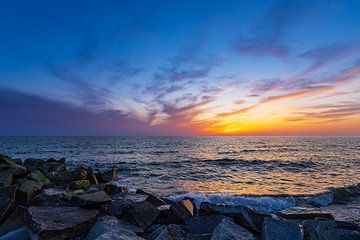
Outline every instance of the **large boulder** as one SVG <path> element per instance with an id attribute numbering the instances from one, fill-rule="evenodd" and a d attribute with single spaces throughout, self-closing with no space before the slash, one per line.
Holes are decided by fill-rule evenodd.
<path id="1" fill-rule="evenodd" d="M 99 184 L 100 183 L 105 183 L 113 180 L 115 181 L 119 180 L 116 169 L 112 169 L 105 172 L 102 172 L 98 171 L 94 173 Z"/>
<path id="2" fill-rule="evenodd" d="M 39 182 L 25 178 L 22 178 L 17 180 L 17 184 L 19 185 L 19 188 L 16 195 L 16 201 L 21 204 L 25 205 L 41 190 L 44 185 L 44 183 Z"/>
<path id="3" fill-rule="evenodd" d="M 64 200 L 64 195 L 62 194 L 58 194 L 50 195 L 45 192 L 42 192 L 31 199 L 28 205 L 31 206 L 57 207 L 66 206 L 72 206 L 71 204 L 65 201 Z"/>
<path id="4" fill-rule="evenodd" d="M 44 173 L 47 175 L 52 172 L 62 172 L 67 170 L 66 164 L 65 162 L 65 158 L 64 158 L 57 160 L 50 158 L 37 169 L 39 169 Z"/>
<path id="5" fill-rule="evenodd" d="M 128 193 L 121 193 L 113 196 L 112 201 L 108 209 L 108 213 L 117 217 L 125 219 L 135 224 L 144 229 L 150 226 L 155 220 L 160 212 L 155 206 L 145 200 L 149 197 L 147 195 Z"/>
<path id="6" fill-rule="evenodd" d="M 157 207 L 162 206 L 160 205 L 165 205 L 166 203 L 165 201 L 160 198 L 156 196 L 146 192 L 140 189 L 137 189 L 136 193 L 139 194 L 147 195 L 146 201 L 152 204 Z"/>
<path id="7" fill-rule="evenodd" d="M 318 217 L 333 219 L 334 218 L 331 213 L 325 211 L 320 209 L 321 208 L 313 208 L 296 206 L 282 211 L 278 214 L 282 217 L 286 219 L 300 219 L 305 220 L 314 219 Z"/>
<path id="8" fill-rule="evenodd" d="M 261 233 L 262 224 L 265 218 L 270 216 L 269 214 L 261 213 L 256 212 L 256 211 L 251 209 L 244 206 L 233 206 L 222 204 L 214 204 L 206 202 L 201 203 L 199 213 L 201 216 L 206 215 L 210 215 L 219 214 L 227 216 L 233 218 L 236 223 L 240 225 L 253 232 Z"/>
<path id="9" fill-rule="evenodd" d="M 75 181 L 80 180 L 87 180 L 87 170 L 83 168 L 78 168 L 78 169 L 70 171 L 66 171 L 54 172 L 51 173 L 51 176 L 49 176 L 50 180 L 55 183 L 61 185 L 65 185 L 70 184 Z"/>
<path id="10" fill-rule="evenodd" d="M 11 185 L 13 186 L 5 187 L 0 187 L 0 223 L 2 223 L 9 214 L 12 209 L 14 208 L 15 204 L 15 199 L 16 193 L 18 186 L 16 185 Z"/>
<path id="11" fill-rule="evenodd" d="M 44 185 L 49 185 L 51 183 L 47 178 L 42 172 L 38 170 L 35 170 L 31 172 L 25 176 L 29 179 L 33 180 L 40 183 Z"/>
<path id="12" fill-rule="evenodd" d="M 29 207 L 28 211 L 30 220 L 30 225 L 33 231 L 38 234 L 41 238 L 45 240 L 50 239 L 54 239 L 59 240 L 71 238 L 84 233 L 88 231 L 96 220 L 99 213 L 99 210 L 89 210 L 83 209 L 76 207 Z"/>
<path id="13" fill-rule="evenodd" d="M 211 240 L 254 240 L 256 239 L 251 232 L 248 231 L 232 221 L 230 219 L 224 218 L 218 225 L 213 232 Z"/>
<path id="14" fill-rule="evenodd" d="M 31 235 L 30 231 L 28 227 L 25 226 L 20 228 L 7 233 L 7 234 L 0 236 L 0 240 L 31 240 Z"/>
<path id="15" fill-rule="evenodd" d="M 172 202 L 174 203 L 164 205 L 157 207 L 160 212 L 156 222 L 162 224 L 184 224 L 186 220 L 194 216 L 192 211 L 193 209 L 189 206 L 188 205 L 189 209 L 180 202 Z"/>
<path id="16" fill-rule="evenodd" d="M 110 197 L 103 191 L 96 191 L 94 192 L 78 194 L 73 195 L 70 200 L 73 203 L 79 206 L 98 206 L 102 204 L 107 203 L 111 201 L 111 197 Z"/>
<path id="17" fill-rule="evenodd" d="M 166 226 L 155 239 L 156 240 L 187 240 L 189 239 L 187 233 L 184 228 L 184 226 L 171 224 L 171 225 Z"/>
<path id="18" fill-rule="evenodd" d="M 268 217 L 266 217 L 263 224 L 262 233 L 262 240 L 302 240 L 302 235 L 300 226 L 297 223 L 285 220 L 280 220 Z"/>
<path id="19" fill-rule="evenodd" d="M 189 234 L 190 237 L 195 239 L 196 238 L 206 239 L 210 239 L 214 230 L 222 220 L 227 217 L 220 215 L 210 215 L 208 216 L 204 216 L 191 218 L 186 221 L 185 229 Z"/>
<path id="20" fill-rule="evenodd" d="M 11 168 L 10 170 L 9 168 L 5 170 L 0 172 L 0 187 L 7 187 L 12 185 L 13 181 L 13 174 L 11 170 Z"/>
<path id="21" fill-rule="evenodd" d="M 45 160 L 41 159 L 33 158 L 27 158 L 29 159 L 25 159 L 23 165 L 30 171 L 36 170 L 37 169 L 45 163 Z"/>
<path id="22" fill-rule="evenodd" d="M 86 240 L 107 239 L 132 239 L 136 240 L 139 239 L 143 239 L 137 236 L 133 230 L 137 228 L 136 227 L 129 224 L 125 224 L 119 220 L 115 217 L 107 215 L 104 216 L 99 218 L 92 228 L 91 229 L 87 234 L 86 236 Z M 115 238 L 108 238 L 111 236 L 115 236 Z M 123 238 L 118 238 L 121 236 Z"/>
<path id="23" fill-rule="evenodd" d="M 28 221 L 27 214 L 27 210 L 26 208 L 22 206 L 18 206 L 15 210 L 0 226 L 0 236 L 1 236 L 11 231 L 13 231 L 19 228 L 27 225 L 27 219 Z"/>

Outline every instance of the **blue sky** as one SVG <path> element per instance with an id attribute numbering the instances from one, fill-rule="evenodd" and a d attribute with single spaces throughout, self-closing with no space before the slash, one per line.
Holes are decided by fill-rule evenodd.
<path id="1" fill-rule="evenodd" d="M 0 2 L 0 85 L 1 97 L 0 110 L 9 117 L 0 121 L 0 134 L 7 135 L 133 135 L 282 134 L 345 134 L 360 133 L 360 128 L 355 124 L 359 120 L 360 100 L 359 92 L 360 40 L 360 1 L 355 1 L 17 1 Z M 51 117 L 58 114 L 56 121 Z"/>

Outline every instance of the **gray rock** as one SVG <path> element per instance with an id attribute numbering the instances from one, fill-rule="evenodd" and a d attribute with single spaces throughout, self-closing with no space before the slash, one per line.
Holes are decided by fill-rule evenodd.
<path id="1" fill-rule="evenodd" d="M 266 217 L 263 224 L 262 233 L 262 240 L 302 240 L 302 235 L 300 226 L 297 223 L 289 221 L 283 220 L 278 220 L 273 218 L 267 217 Z"/>
<path id="2" fill-rule="evenodd" d="M 146 192 L 140 189 L 137 189 L 136 193 L 139 194 L 147 195 L 148 196 L 146 200 L 148 202 L 152 204 L 157 207 L 163 205 L 167 204 L 166 203 L 165 201 L 160 198 L 156 196 Z"/>
<path id="3" fill-rule="evenodd" d="M 173 202 L 173 203 L 165 205 L 159 206 L 158 209 L 160 211 L 159 215 L 157 219 L 157 223 L 166 224 L 184 224 L 186 220 L 194 216 L 193 214 L 193 210 L 194 209 L 189 206 L 184 206 L 184 204 L 180 202 Z"/>
<path id="4" fill-rule="evenodd" d="M 104 190 L 108 195 L 112 195 L 120 193 L 127 193 L 128 191 L 129 190 L 125 187 L 123 186 L 119 186 L 115 183 L 113 182 L 109 182 L 104 185 Z"/>
<path id="5" fill-rule="evenodd" d="M 17 180 L 17 184 L 19 185 L 19 188 L 16 195 L 16 201 L 21 204 L 25 205 L 41 190 L 44 185 L 43 183 L 32 180 L 26 178 L 22 178 Z"/>
<path id="6" fill-rule="evenodd" d="M 137 236 L 132 230 L 137 228 L 135 226 L 131 226 L 131 224 L 124 224 L 124 222 L 119 221 L 116 217 L 105 215 L 97 220 L 96 224 L 94 225 L 88 233 L 86 237 L 86 240 L 104 239 L 112 239 L 108 237 L 112 236 L 110 237 L 115 237 L 114 239 L 143 239 L 138 237 Z M 123 238 L 117 238 L 121 236 Z"/>
<path id="7" fill-rule="evenodd" d="M 80 180 L 86 180 L 87 178 L 87 170 L 82 168 L 78 168 L 78 169 L 70 171 L 64 171 L 56 172 L 52 172 L 51 176 L 49 176 L 50 180 L 55 183 L 60 185 L 69 184 L 75 181 Z"/>
<path id="8" fill-rule="evenodd" d="M 102 204 L 107 203 L 111 201 L 111 197 L 110 197 L 103 191 L 96 191 L 96 192 L 77 194 L 73 195 L 70 200 L 73 203 L 80 206 L 98 206 Z"/>
<path id="9" fill-rule="evenodd" d="M 331 238 L 331 230 L 337 227 L 335 221 L 331 220 L 327 221 L 311 220 L 307 220 L 303 222 L 304 235 L 304 239 L 307 240 L 322 240 L 329 239 L 330 236 Z"/>
<path id="10" fill-rule="evenodd" d="M 289 219 L 301 219 L 305 220 L 314 219 L 317 217 L 320 217 L 332 219 L 334 218 L 331 213 L 324 211 L 319 208 L 315 208 L 303 207 L 296 206 L 296 207 L 291 208 L 281 211 L 279 215 L 284 218 Z"/>
<path id="11" fill-rule="evenodd" d="M 0 226 L 0 236 L 1 236 L 11 231 L 13 231 L 19 228 L 27 225 L 27 210 L 26 208 L 22 206 L 18 206 L 15 210 Z"/>
<path id="12" fill-rule="evenodd" d="M 43 184 L 44 185 L 49 185 L 50 183 L 50 182 L 47 178 L 42 172 L 38 170 L 35 170 L 31 172 L 26 176 L 27 178 Z"/>
<path id="13" fill-rule="evenodd" d="M 210 215 L 208 216 L 204 216 L 191 218 L 186 221 L 186 225 L 185 226 L 187 232 L 191 234 L 206 234 L 206 235 L 210 234 L 210 236 L 221 221 L 226 217 L 222 215 Z"/>
<path id="14" fill-rule="evenodd" d="M 82 209 L 78 207 L 30 207 L 28 210 L 29 214 L 30 222 L 31 229 L 36 233 L 38 233 L 41 238 L 45 240 L 48 239 L 54 239 L 58 240 L 67 239 L 84 233 L 88 231 L 96 220 L 99 213 L 99 210 L 90 210 Z"/>
<path id="15" fill-rule="evenodd" d="M 30 233 L 30 229 L 29 231 L 28 227 L 22 227 L 13 231 L 9 232 L 6 234 L 0 237 L 0 240 L 30 240 L 31 238 Z"/>
<path id="16" fill-rule="evenodd" d="M 104 172 L 102 172 L 98 171 L 95 175 L 98 182 L 99 183 L 105 183 L 113 180 L 116 181 L 119 179 L 117 175 L 117 173 L 116 169 L 111 169 L 111 170 Z"/>
<path id="17" fill-rule="evenodd" d="M 71 204 L 64 201 L 63 198 L 64 195 L 60 194 L 56 195 L 49 195 L 44 192 L 42 192 L 31 199 L 29 203 L 29 206 L 38 206 L 55 207 L 68 206 L 72 206 Z"/>
<path id="18" fill-rule="evenodd" d="M 125 219 L 131 222 L 144 229 L 150 226 L 155 220 L 160 212 L 155 206 L 145 200 L 149 197 L 146 195 L 130 193 L 121 193 L 113 196 L 112 201 L 107 210 L 108 214 L 121 218 Z"/>
<path id="19" fill-rule="evenodd" d="M 259 213 L 251 209 L 244 206 L 232 206 L 223 204 L 219 204 L 219 205 L 206 202 L 202 202 L 200 206 L 199 215 L 207 215 L 218 214 L 227 216 L 233 218 L 235 222 L 240 225 L 253 232 L 260 233 L 265 217 L 269 217 L 271 215 L 263 213 Z"/>
<path id="20" fill-rule="evenodd" d="M 177 225 L 173 225 L 173 224 L 165 227 L 157 237 L 155 240 L 188 240 L 187 232 L 185 231 L 183 226 Z"/>
<path id="21" fill-rule="evenodd" d="M 12 185 L 13 181 L 13 174 L 11 170 L 11 168 L 10 170 L 9 168 L 5 170 L 0 172 L 0 187 L 7 187 Z"/>
<path id="22" fill-rule="evenodd" d="M 255 240 L 255 238 L 252 233 L 243 228 L 229 219 L 225 218 L 224 218 L 215 229 L 212 236 L 211 240 Z"/>
<path id="23" fill-rule="evenodd" d="M 0 223 L 2 223 L 9 214 L 12 209 L 14 208 L 15 204 L 15 199 L 16 193 L 18 186 L 16 185 L 11 185 L 13 186 L 5 187 L 0 187 Z"/>
<path id="24" fill-rule="evenodd" d="M 30 171 L 36 170 L 37 169 L 46 162 L 44 161 L 46 160 L 33 158 L 27 158 L 29 159 L 25 159 L 23 165 Z"/>

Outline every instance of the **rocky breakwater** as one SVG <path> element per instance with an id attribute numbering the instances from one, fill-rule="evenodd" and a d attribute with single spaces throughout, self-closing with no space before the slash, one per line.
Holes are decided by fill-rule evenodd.
<path id="1" fill-rule="evenodd" d="M 0 155 L 0 240 L 49 239 L 59 240 L 63 239 L 86 240 L 186 240 L 206 240 L 248 240 L 253 239 L 276 240 L 289 240 L 360 239 L 359 227 L 356 223 L 336 221 L 332 215 L 319 209 L 306 206 L 287 209 L 281 212 L 267 213 L 258 212 L 253 209 L 243 206 L 220 205 L 204 202 L 197 206 L 192 198 L 184 198 L 177 202 L 164 199 L 140 190 L 129 192 L 127 188 L 120 186 L 116 183 L 117 175 L 115 170 L 110 170 L 106 172 L 95 171 L 90 168 L 79 167 L 75 169 L 68 170 L 64 159 L 57 160 L 27 159 L 23 161 Z"/>

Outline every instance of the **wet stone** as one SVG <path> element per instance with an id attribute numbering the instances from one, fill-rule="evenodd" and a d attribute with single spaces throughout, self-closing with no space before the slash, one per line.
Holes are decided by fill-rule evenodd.
<path id="1" fill-rule="evenodd" d="M 31 207 L 28 209 L 30 221 L 30 225 L 33 231 L 38 234 L 41 238 L 45 240 L 50 239 L 55 239 L 59 240 L 66 239 L 82 234 L 88 231 L 96 220 L 99 213 L 99 210 L 90 210 L 82 209 L 78 207 Z"/>
<path id="2" fill-rule="evenodd" d="M 23 226 L 26 226 L 27 224 L 27 210 L 26 208 L 22 206 L 18 206 L 15 210 L 0 226 L 0 236 L 1 236 L 11 231 L 13 231 Z"/>
<path id="3" fill-rule="evenodd" d="M 297 223 L 289 221 L 283 220 L 278 220 L 273 218 L 267 217 L 266 217 L 263 225 L 262 232 L 262 240 L 302 240 L 302 236 L 300 227 Z"/>
<path id="4" fill-rule="evenodd" d="M 29 179 L 23 178 L 17 180 L 17 183 L 19 186 L 16 196 L 16 201 L 19 203 L 26 205 L 31 199 L 33 197 L 41 190 L 44 184 L 39 182 L 34 181 Z"/>
<path id="5" fill-rule="evenodd" d="M 18 186 L 16 185 L 11 185 L 13 186 L 4 187 L 0 187 L 0 223 L 2 223 L 6 218 L 9 215 L 10 211 L 14 208 L 15 204 L 15 197 Z"/>
<path id="6" fill-rule="evenodd" d="M 319 208 L 297 207 L 299 206 L 287 209 L 286 209 L 280 212 L 280 216 L 287 219 L 302 219 L 304 220 L 313 219 L 317 217 L 321 217 L 326 218 L 333 219 L 333 217 L 331 213 L 324 211 Z"/>
<path id="7" fill-rule="evenodd" d="M 96 192 L 77 194 L 73 195 L 70 200 L 73 203 L 80 206 L 97 206 L 102 204 L 107 203 L 111 201 L 111 197 L 110 197 L 103 191 L 96 191 Z"/>
<path id="8" fill-rule="evenodd" d="M 243 228 L 229 219 L 225 218 L 217 225 L 217 226 L 213 232 L 211 240 L 254 240 L 256 239 L 251 232 Z"/>

